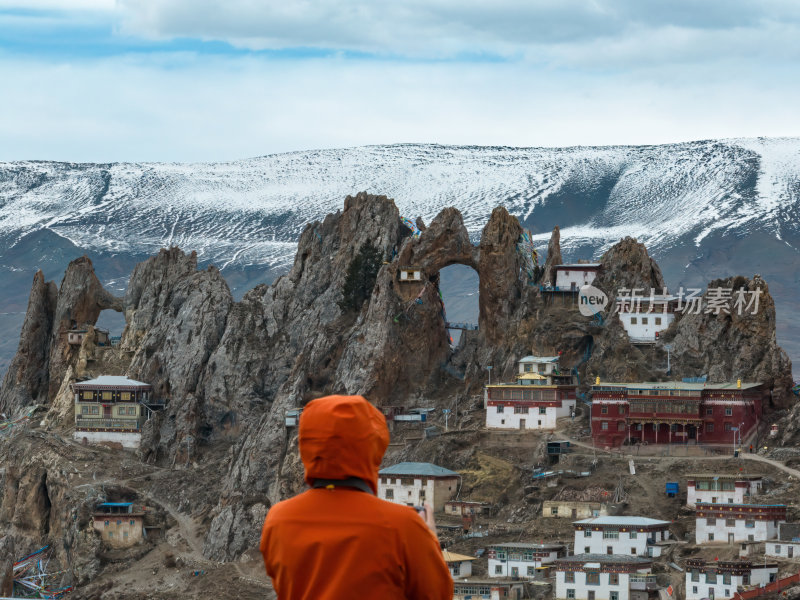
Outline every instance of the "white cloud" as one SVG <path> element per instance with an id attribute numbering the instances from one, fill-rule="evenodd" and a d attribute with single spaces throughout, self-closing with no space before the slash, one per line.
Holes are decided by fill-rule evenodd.
<path id="1" fill-rule="evenodd" d="M 264 0 L 257 2 L 250 0 L 119 0 L 124 32 L 157 38 L 189 37 L 226 41 L 238 46 L 257 49 L 295 47 L 329 48 L 413 56 L 443 57 L 467 53 L 492 53 L 504 56 L 558 54 L 561 47 L 590 57 L 595 45 L 618 44 L 639 38 L 649 39 L 653 33 L 667 32 L 680 47 L 684 30 L 689 36 L 714 32 L 729 45 L 747 31 L 755 32 L 763 46 L 779 54 L 779 41 L 769 37 L 770 27 L 779 24 L 798 33 L 800 4 L 787 0 L 705 0 L 699 3 L 694 0 L 541 0 L 526 2 L 515 0 L 402 0 L 395 2 L 375 2 L 371 0 Z M 715 45 L 707 44 L 697 59 L 719 54 Z M 797 48 L 796 38 L 789 43 Z"/>
<path id="2" fill-rule="evenodd" d="M 0 160 L 51 159 L 78 161 L 154 160 L 225 160 L 291 150 L 404 142 L 433 142 L 459 144 L 547 146 L 657 143 L 719 137 L 800 135 L 800 119 L 792 99 L 800 96 L 800 83 L 778 73 L 756 74 L 743 83 L 730 72 L 709 89 L 702 80 L 703 74 L 686 70 L 662 83 L 621 74 L 598 76 L 550 74 L 524 64 L 420 63 L 331 59 L 268 62 L 242 57 L 199 58 L 190 55 L 129 58 L 55 65 L 37 61 L 0 61 L 6 91 L 0 98 Z"/>
<path id="3" fill-rule="evenodd" d="M 13 9 L 31 11 L 49 11 L 53 10 L 66 12 L 75 11 L 113 11 L 117 9 L 116 0 L 0 0 L 0 9 Z"/>

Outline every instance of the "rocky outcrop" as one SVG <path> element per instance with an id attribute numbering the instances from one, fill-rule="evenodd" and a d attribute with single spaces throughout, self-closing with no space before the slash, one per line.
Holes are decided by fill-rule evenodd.
<path id="1" fill-rule="evenodd" d="M 257 544 L 261 524 L 269 506 L 302 489 L 302 466 L 297 453 L 295 429 L 285 427 L 286 410 L 302 407 L 312 398 L 331 393 L 363 394 L 379 406 L 450 406 L 455 398 L 468 404 L 479 392 L 490 366 L 494 381 L 513 378 L 516 360 L 526 353 L 562 354 L 562 367 L 577 369 L 584 389 L 595 376 L 620 380 L 666 379 L 664 346 L 642 348 L 631 345 L 617 316 L 607 313 L 604 322 L 580 314 L 570 295 L 547 295 L 520 276 L 522 267 L 517 245 L 522 227 L 503 207 L 495 209 L 482 232 L 479 244 L 474 246 L 457 209 L 445 209 L 416 237 L 402 224 L 393 200 L 362 193 L 346 198 L 343 210 L 305 227 L 291 271 L 271 285 L 257 286 L 236 303 L 218 269 L 197 270 L 197 257 L 171 247 L 137 266 L 122 303 L 98 290 L 85 263 L 77 264 L 50 305 L 43 281 L 34 282 L 35 305 L 41 315 L 53 314 L 46 344 L 31 349 L 46 374 L 44 386 L 54 386 L 58 372 L 60 389 L 45 422 L 52 425 L 69 417 L 68 382 L 85 371 L 92 355 L 90 340 L 52 364 L 53 330 L 71 314 L 90 321 L 98 308 L 105 306 L 124 308 L 127 326 L 115 358 L 129 376 L 152 384 L 168 406 L 145 424 L 140 457 L 163 466 L 186 463 L 188 447 L 198 461 L 207 453 L 226 453 L 227 470 L 209 484 L 217 494 L 197 512 L 209 511 L 210 525 L 203 547 L 207 558 L 230 561 Z M 774 307 L 766 292 L 762 297 L 764 312 L 750 320 L 684 316 L 669 331 L 674 346 L 672 378 L 709 372 L 710 376 L 731 379 L 745 370 L 783 390 L 790 372 L 788 362 L 774 341 Z M 479 331 L 466 331 L 458 348 L 451 348 L 439 288 L 439 271 L 452 264 L 464 264 L 479 272 Z M 618 288 L 663 289 L 661 271 L 642 245 L 627 237 L 607 252 L 596 284 L 613 298 Z M 361 306 L 343 308 L 339 303 L 354 258 L 368 243 L 383 256 L 370 293 Z M 37 380 L 20 359 L 14 372 L 23 386 L 4 386 L 1 397 L 31 394 Z M 553 266 L 561 263 L 558 227 L 551 236 L 545 278 L 554 276 Z M 400 281 L 401 267 L 421 268 L 422 281 Z M 35 498 L 16 495 L 14 501 L 36 506 Z M 48 471 L 47 482 L 58 481 L 58 474 Z M 22 485 L 31 493 L 35 486 L 26 480 Z M 31 535 L 47 535 L 31 527 Z"/>
<path id="2" fill-rule="evenodd" d="M 649 255 L 646 247 L 631 237 L 626 237 L 609 249 L 601 258 L 602 269 L 594 281 L 593 285 L 604 291 L 612 301 L 623 290 L 639 289 L 638 295 L 649 295 L 651 289 L 655 289 L 655 293 L 663 293 L 665 285 L 663 277 L 659 266 Z"/>
<path id="3" fill-rule="evenodd" d="M 555 267 L 563 263 L 563 260 L 560 247 L 560 228 L 558 226 L 554 227 L 549 242 L 541 280 L 541 284 L 555 286 L 556 274 Z"/>
<path id="4" fill-rule="evenodd" d="M 751 279 L 740 276 L 710 281 L 698 312 L 685 310 L 679 314 L 675 322 L 663 337 L 663 342 L 672 344 L 671 356 L 673 371 L 682 376 L 694 376 L 707 375 L 710 382 L 734 381 L 740 378 L 746 382 L 763 382 L 771 392 L 773 406 L 787 406 L 792 398 L 791 362 L 786 354 L 777 344 L 775 305 L 767 284 L 758 274 Z M 716 309 L 710 299 L 717 289 L 733 291 L 725 309 Z"/>
<path id="5" fill-rule="evenodd" d="M 493 210 L 491 217 L 482 232 L 479 248 L 479 257 L 478 271 L 480 279 L 479 286 L 479 329 L 487 345 L 499 345 L 513 326 L 513 322 L 518 321 L 517 313 L 521 305 L 523 290 L 523 284 L 519 274 L 522 266 L 516 245 L 522 232 L 518 219 L 510 215 L 504 207 L 498 207 Z"/>
<path id="6" fill-rule="evenodd" d="M 67 333 L 70 329 L 95 324 L 102 310 L 109 309 L 122 311 L 122 301 L 105 290 L 95 275 L 91 261 L 85 256 L 70 262 L 60 286 L 57 290 L 53 282 L 45 283 L 41 272 L 36 273 L 20 340 L 19 350 L 6 375 L 0 395 L 0 408 L 5 412 L 16 412 L 24 406 L 34 403 L 49 404 L 59 390 L 68 367 L 75 363 L 79 350 L 68 343 Z"/>
<path id="7" fill-rule="evenodd" d="M 17 413 L 24 407 L 37 402 L 46 402 L 49 378 L 49 368 L 48 361 L 52 331 L 53 318 L 56 308 L 57 288 L 53 282 L 45 282 L 42 271 L 38 271 L 34 277 L 25 318 L 20 336 L 20 343 L 16 354 L 9 367 L 0 390 L 0 412 L 11 414 Z"/>
<path id="8" fill-rule="evenodd" d="M 63 377 L 69 365 L 74 363 L 78 351 L 76 347 L 68 344 L 67 333 L 71 328 L 95 324 L 102 310 L 111 309 L 120 312 L 122 308 L 122 301 L 105 290 L 95 274 L 91 260 L 84 256 L 71 262 L 68 266 L 57 297 L 50 338 L 48 385 L 48 402 L 52 400 L 62 383 Z"/>

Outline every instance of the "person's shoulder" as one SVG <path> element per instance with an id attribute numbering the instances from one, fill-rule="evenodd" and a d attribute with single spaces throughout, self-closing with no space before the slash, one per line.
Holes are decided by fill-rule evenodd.
<path id="1" fill-rule="evenodd" d="M 269 522 L 269 521 L 291 515 L 296 512 L 305 510 L 304 506 L 307 504 L 309 499 L 307 491 L 290 498 L 278 502 L 268 509 L 266 521 Z"/>

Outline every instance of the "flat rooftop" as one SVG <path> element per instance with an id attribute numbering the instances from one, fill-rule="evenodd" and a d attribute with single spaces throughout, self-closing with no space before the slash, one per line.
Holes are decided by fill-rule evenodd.
<path id="1" fill-rule="evenodd" d="M 667 382 L 602 382 L 599 384 L 593 384 L 592 388 L 614 387 L 623 389 L 676 390 L 692 390 L 696 391 L 711 390 L 725 390 L 750 389 L 762 385 L 761 382 L 746 383 L 742 382 L 740 388 L 736 382 L 716 383 L 693 383 L 673 381 Z"/>
<path id="2" fill-rule="evenodd" d="M 669 525 L 670 521 L 659 520 L 646 517 L 634 516 L 599 516 L 572 522 L 576 525 L 617 526 L 640 526 Z"/>

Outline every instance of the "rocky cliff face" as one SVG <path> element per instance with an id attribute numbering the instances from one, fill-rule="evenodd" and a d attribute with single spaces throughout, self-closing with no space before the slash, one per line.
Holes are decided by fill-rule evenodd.
<path id="1" fill-rule="evenodd" d="M 36 403 L 49 404 L 58 392 L 69 365 L 74 363 L 78 353 L 77 347 L 69 345 L 66 334 L 71 328 L 95 324 L 101 311 L 107 309 L 122 311 L 122 302 L 104 289 L 95 274 L 91 261 L 85 256 L 70 262 L 58 291 L 53 282 L 45 283 L 41 271 L 35 275 L 31 294 L 21 335 L 19 350 L 6 375 L 0 397 L 0 410 L 11 413 L 18 412 L 22 407 Z"/>
<path id="2" fill-rule="evenodd" d="M 57 287 L 53 282 L 45 282 L 42 271 L 38 271 L 34 277 L 24 323 L 21 332 L 18 350 L 7 372 L 0 390 L 0 412 L 12 414 L 18 412 L 23 407 L 35 402 L 46 401 L 49 381 L 49 370 L 48 361 L 52 331 L 53 315 L 56 307 Z"/>
<path id="3" fill-rule="evenodd" d="M 772 405 L 784 407 L 793 400 L 790 390 L 793 384 L 791 376 L 791 363 L 787 355 L 776 343 L 775 306 L 767 284 L 758 274 L 752 278 L 734 277 L 710 282 L 703 298 L 701 313 L 688 313 L 682 312 L 664 336 L 663 342 L 672 344 L 672 362 L 674 370 L 687 376 L 707 375 L 710 382 L 733 381 L 740 378 L 747 382 L 763 382 L 771 390 Z M 709 297 L 716 289 L 733 290 L 733 297 L 728 309 L 718 311 L 709 305 Z M 736 295 L 739 290 L 743 291 L 744 305 L 736 306 Z M 759 304 L 746 305 L 757 295 Z"/>
<path id="4" fill-rule="evenodd" d="M 58 294 L 37 275 L 17 358 L 0 393 L 3 406 L 18 407 L 59 397 L 64 405 L 49 414 L 47 423 L 69 422 L 69 399 L 62 401 L 68 380 L 85 370 L 90 341 L 78 350 L 62 346 L 62 330 L 74 318 L 91 324 L 103 307 L 124 310 L 127 324 L 120 347 L 106 354 L 119 373 L 151 383 L 168 407 L 145 424 L 140 457 L 163 466 L 183 462 L 190 447 L 194 459 L 212 453 L 226 453 L 227 471 L 212 483 L 215 501 L 197 509 L 211 514 L 203 552 L 213 560 L 232 560 L 256 545 L 262 520 L 271 505 L 302 488 L 302 466 L 297 455 L 295 431 L 284 426 L 285 412 L 327 393 L 363 394 L 379 406 L 449 406 L 455 397 L 467 399 L 480 392 L 490 365 L 495 380 L 510 380 L 521 354 L 561 354 L 563 368 L 576 368 L 584 388 L 590 379 L 666 379 L 663 345 L 643 349 L 630 344 L 618 318 L 610 311 L 602 324 L 580 314 L 571 299 L 548 295 L 527 281 L 516 247 L 522 227 L 503 207 L 494 210 L 477 246 L 471 243 L 459 211 L 446 208 L 415 238 L 402 223 L 392 200 L 363 193 L 346 199 L 343 210 L 305 227 L 291 271 L 270 286 L 257 286 L 236 303 L 216 268 L 197 271 L 196 257 L 172 247 L 138 265 L 123 300 L 102 291 L 87 260 L 81 258 L 68 272 Z M 745 371 L 775 387 L 775 397 L 783 397 L 789 376 L 788 360 L 775 343 L 774 306 L 766 288 L 761 298 L 764 311 L 752 319 L 682 318 L 669 331 L 674 346 L 672 378 L 707 372 L 712 379 L 729 379 Z M 458 348 L 451 348 L 438 287 L 441 268 L 459 263 L 477 270 L 480 279 L 479 330 L 466 332 Z M 619 287 L 664 288 L 662 273 L 642 245 L 627 237 L 603 256 L 604 269 L 596 284 L 612 296 Z M 371 293 L 359 310 L 344 310 L 338 305 L 351 263 L 367 243 L 384 254 Z M 559 233 L 554 230 L 544 277 L 560 259 Z M 412 266 L 421 269 L 421 282 L 400 281 L 400 268 Z M 26 536 L 43 535 L 44 512 L 38 512 Z M 752 280 L 735 280 L 731 285 L 756 285 Z M 7 503 L 30 503 L 21 496 Z"/>

